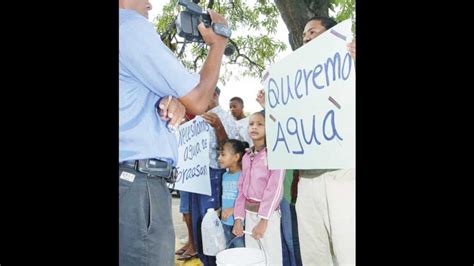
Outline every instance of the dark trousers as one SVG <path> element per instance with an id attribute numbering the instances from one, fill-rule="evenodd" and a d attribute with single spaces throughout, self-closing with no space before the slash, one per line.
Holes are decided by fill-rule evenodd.
<path id="1" fill-rule="evenodd" d="M 171 198 L 168 187 L 163 179 L 155 177 L 147 177 L 147 175 L 136 171 L 126 166 L 119 165 L 119 266 L 174 266 L 175 233 L 172 220 L 171 207 Z"/>
<path id="2" fill-rule="evenodd" d="M 297 223 L 296 211 L 294 205 L 289 203 L 284 197 L 280 203 L 281 219 L 281 235 L 283 259 L 283 266 L 298 266 L 302 265 L 300 253 L 298 234 Z"/>

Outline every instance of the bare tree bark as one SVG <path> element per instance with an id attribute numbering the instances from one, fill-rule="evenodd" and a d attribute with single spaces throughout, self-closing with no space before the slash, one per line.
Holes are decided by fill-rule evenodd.
<path id="1" fill-rule="evenodd" d="M 214 4 L 214 0 L 210 0 L 207 7 L 209 9 L 213 9 Z"/>
<path id="2" fill-rule="evenodd" d="M 277 7 L 281 14 L 282 18 L 286 25 L 289 31 L 289 42 L 293 51 L 300 47 L 303 43 L 302 38 L 304 27 L 307 21 L 312 17 L 318 15 L 324 16 L 328 16 L 329 6 L 329 0 L 274 0 Z"/>

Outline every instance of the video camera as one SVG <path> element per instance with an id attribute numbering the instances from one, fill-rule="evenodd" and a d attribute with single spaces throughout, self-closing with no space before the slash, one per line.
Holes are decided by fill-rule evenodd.
<path id="1" fill-rule="evenodd" d="M 187 41 L 192 42 L 203 42 L 202 36 L 200 34 L 197 27 L 201 20 L 207 28 L 208 27 L 211 26 L 211 19 L 209 14 L 203 13 L 202 8 L 198 5 L 187 0 L 179 0 L 177 4 L 184 6 L 186 9 L 180 12 L 177 17 L 176 24 L 177 34 L 182 37 Z"/>
<path id="2" fill-rule="evenodd" d="M 201 35 L 198 30 L 197 25 L 202 21 L 206 27 L 211 27 L 215 33 L 227 38 L 230 38 L 231 34 L 231 30 L 226 26 L 222 24 L 216 23 L 212 23 L 210 15 L 202 11 L 202 8 L 198 5 L 187 0 L 178 0 L 178 4 L 184 6 L 186 9 L 180 12 L 176 20 L 176 24 L 177 34 L 182 37 L 187 41 L 192 42 L 198 42 L 202 43 L 204 42 Z M 225 55 L 230 55 L 234 52 L 234 48 L 230 45 L 227 45 Z"/>

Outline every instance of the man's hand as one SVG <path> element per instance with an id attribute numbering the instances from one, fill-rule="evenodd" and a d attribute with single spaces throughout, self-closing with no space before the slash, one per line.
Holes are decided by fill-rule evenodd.
<path id="1" fill-rule="evenodd" d="M 227 38 L 226 38 L 215 33 L 211 27 L 207 29 L 202 21 L 198 26 L 198 29 L 203 39 L 206 44 L 212 47 L 213 45 L 218 44 L 225 46 L 227 43 Z M 228 24 L 225 18 L 221 15 L 210 9 L 208 9 L 208 12 L 210 16 L 213 23 L 217 23 L 222 24 L 226 26 L 228 26 Z"/>
<path id="2" fill-rule="evenodd" d="M 243 229 L 242 222 L 240 219 L 236 219 L 234 222 L 234 224 L 233 228 L 232 233 L 237 236 L 241 236 L 244 235 Z"/>
<path id="3" fill-rule="evenodd" d="M 186 106 L 187 110 L 190 114 L 199 115 L 207 111 L 209 100 L 214 94 L 219 75 L 222 60 L 228 39 L 215 33 L 212 28 L 206 28 L 202 22 L 198 25 L 198 29 L 203 39 L 208 46 L 209 44 L 209 51 L 202 68 L 200 72 L 200 79 L 198 84 L 188 93 L 184 96 L 180 97 L 180 101 Z M 225 18 L 211 10 L 207 10 L 211 18 L 215 23 L 219 23 L 227 26 L 228 24 Z"/>
<path id="4" fill-rule="evenodd" d="M 179 126 L 185 115 L 186 110 L 183 104 L 179 100 L 175 98 L 171 96 L 164 97 L 160 100 L 159 105 L 157 110 L 159 115 L 161 119 L 168 122 L 168 127 L 176 130 L 178 126 Z"/>
<path id="5" fill-rule="evenodd" d="M 352 58 L 355 60 L 356 48 L 355 39 L 353 39 L 351 43 L 347 44 L 347 48 Z"/>
<path id="6" fill-rule="evenodd" d="M 223 209 L 221 216 L 221 217 L 223 221 L 227 221 L 230 216 L 233 215 L 233 208 L 225 208 L 227 209 Z"/>
<path id="7" fill-rule="evenodd" d="M 219 117 L 214 113 L 208 112 L 201 115 L 204 120 L 212 127 L 216 129 L 218 129 L 221 127 L 223 127 L 223 125 Z"/>
<path id="8" fill-rule="evenodd" d="M 266 230 L 267 226 L 268 220 L 262 219 L 260 219 L 259 223 L 256 225 L 252 231 L 252 237 L 257 240 L 264 237 L 264 234 Z"/>
<path id="9" fill-rule="evenodd" d="M 259 90 L 259 91 L 257 95 L 256 101 L 263 107 L 261 108 L 265 108 L 265 94 L 264 89 L 263 89 Z"/>

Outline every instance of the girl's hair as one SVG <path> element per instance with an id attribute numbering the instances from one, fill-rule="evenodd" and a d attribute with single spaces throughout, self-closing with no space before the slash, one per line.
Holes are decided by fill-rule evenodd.
<path id="1" fill-rule="evenodd" d="M 262 110 L 254 113 L 251 115 L 255 115 L 258 114 L 263 116 L 264 119 L 265 117 L 265 109 Z"/>
<path id="2" fill-rule="evenodd" d="M 236 139 L 228 139 L 224 141 L 223 141 L 221 145 L 221 148 L 222 150 L 225 144 L 230 144 L 230 146 L 232 149 L 234 153 L 238 153 L 240 155 L 239 162 L 240 163 L 245 152 L 245 148 L 249 148 L 249 144 L 247 142 L 238 140 Z"/>

